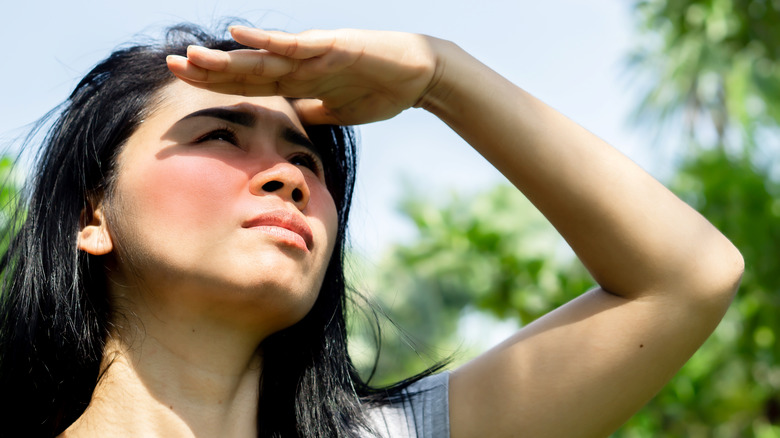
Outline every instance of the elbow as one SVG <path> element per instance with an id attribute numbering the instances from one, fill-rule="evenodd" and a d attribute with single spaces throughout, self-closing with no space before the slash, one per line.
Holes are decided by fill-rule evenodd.
<path id="1" fill-rule="evenodd" d="M 712 304 L 715 310 L 722 315 L 726 310 L 733 300 L 741 282 L 745 267 L 744 259 L 741 253 L 731 242 L 724 238 L 725 242 L 718 247 L 712 248 L 704 258 L 706 262 L 700 268 L 705 272 L 699 272 L 697 286 L 693 289 L 699 291 L 699 297 Z"/>
<path id="2" fill-rule="evenodd" d="M 729 296 L 729 301 L 731 301 L 739 288 L 745 269 L 745 263 L 744 258 L 739 250 L 731 244 L 733 251 L 731 258 L 730 273 L 729 284 L 728 282 L 727 292 Z"/>

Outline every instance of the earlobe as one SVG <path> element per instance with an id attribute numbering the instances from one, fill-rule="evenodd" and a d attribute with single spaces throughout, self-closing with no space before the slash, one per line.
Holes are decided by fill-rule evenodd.
<path id="1" fill-rule="evenodd" d="M 94 209 L 87 207 L 81 212 L 81 228 L 78 235 L 77 244 L 78 248 L 92 255 L 104 255 L 110 253 L 113 249 L 113 243 L 108 228 L 106 219 L 102 211 L 102 207 L 98 207 Z"/>

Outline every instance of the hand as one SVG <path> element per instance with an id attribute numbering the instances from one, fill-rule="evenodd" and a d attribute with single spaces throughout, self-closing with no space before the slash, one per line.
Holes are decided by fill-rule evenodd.
<path id="1" fill-rule="evenodd" d="M 436 76 L 437 58 L 434 47 L 438 40 L 426 36 L 393 32 L 350 30 L 323 31 L 315 30 L 292 34 L 235 26 L 231 28 L 232 37 L 239 43 L 259 50 L 244 49 L 226 52 L 194 46 L 188 48 L 187 57 L 168 56 L 168 66 L 175 75 L 189 84 L 215 92 L 253 96 L 266 96 L 277 95 L 299 99 L 292 103 L 304 124 L 331 124 L 354 125 L 387 119 L 420 102 L 433 85 Z"/>

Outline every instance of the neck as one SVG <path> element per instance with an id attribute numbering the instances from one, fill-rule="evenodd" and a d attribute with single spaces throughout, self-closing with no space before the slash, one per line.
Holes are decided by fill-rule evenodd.
<path id="1" fill-rule="evenodd" d="M 85 412 L 62 436 L 69 437 L 113 436 L 178 437 L 212 436 L 229 437 L 256 437 L 259 384 L 263 361 L 257 349 L 260 340 L 243 330 L 197 321 L 178 321 L 174 324 L 162 322 L 168 320 L 159 316 L 145 317 L 138 316 L 144 324 L 114 324 L 115 330 L 108 339 L 104 355 L 104 375 L 94 392 L 90 405 Z"/>

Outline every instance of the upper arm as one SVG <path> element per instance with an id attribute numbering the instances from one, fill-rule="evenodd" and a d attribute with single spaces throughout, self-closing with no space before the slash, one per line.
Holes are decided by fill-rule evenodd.
<path id="1" fill-rule="evenodd" d="M 607 437 L 651 398 L 674 374 L 696 350 L 716 326 L 726 308 L 725 303 L 688 303 L 668 295 L 650 295 L 630 300 L 596 288 L 529 325 L 503 343 L 453 372 L 450 382 L 450 412 L 452 437 L 492 436 L 566 437 Z"/>

